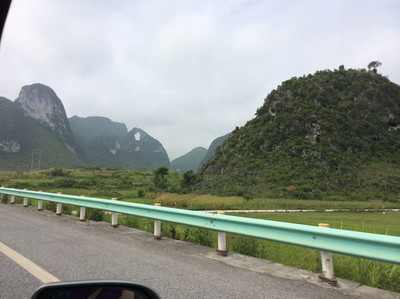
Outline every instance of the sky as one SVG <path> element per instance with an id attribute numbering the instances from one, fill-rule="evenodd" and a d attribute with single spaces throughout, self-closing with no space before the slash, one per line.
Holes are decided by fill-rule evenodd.
<path id="1" fill-rule="evenodd" d="M 400 85 L 400 0 L 247 0 L 195 0 L 148 1 L 144 0 L 13 0 L 1 43 L 0 54 L 0 95 L 12 100 L 16 99 L 22 86 L 38 83 L 45 84 L 54 90 L 63 103 L 68 117 L 102 116 L 127 125 L 128 131 L 137 126 L 162 143 L 171 161 L 198 146 L 208 147 L 214 139 L 242 126 L 254 117 L 257 108 L 261 107 L 267 95 L 284 81 L 296 76 L 312 74 L 319 70 L 345 68 L 365 69 L 370 62 L 376 60 L 383 63 L 378 72 Z"/>

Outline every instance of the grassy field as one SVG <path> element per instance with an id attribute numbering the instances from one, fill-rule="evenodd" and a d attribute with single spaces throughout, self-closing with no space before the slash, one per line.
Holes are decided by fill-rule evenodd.
<path id="1" fill-rule="evenodd" d="M 180 208 L 185 208 L 193 210 L 271 210 L 302 210 L 300 209 L 308 210 L 312 209 L 315 210 L 338 209 L 345 209 L 353 211 L 358 211 L 366 209 L 382 210 L 385 209 L 396 209 L 400 208 L 400 202 L 395 203 L 391 202 L 385 202 L 380 200 L 362 201 L 340 201 L 318 200 L 283 199 L 259 198 L 247 200 L 241 197 L 222 197 L 214 195 L 177 194 L 167 193 L 162 193 L 157 196 L 156 201 L 160 203 L 164 206 Z"/>
<path id="2" fill-rule="evenodd" d="M 400 212 L 386 212 L 382 210 L 400 208 L 400 202 L 387 202 L 379 200 L 362 201 L 312 200 L 259 198 L 247 200 L 241 197 L 222 197 L 211 195 L 182 194 L 158 191 L 153 185 L 154 171 L 135 171 L 92 168 L 94 169 L 67 170 L 57 169 L 27 173 L 0 173 L 0 182 L 2 186 L 67 194 L 104 198 L 115 198 L 125 201 L 147 204 L 161 203 L 162 206 L 196 210 L 296 210 L 303 209 L 320 211 L 303 213 L 236 213 L 232 215 L 311 225 L 316 226 L 320 223 L 328 223 L 333 228 L 400 236 Z M 235 235 L 227 234 L 227 243 L 229 250 L 316 272 L 321 273 L 320 252 L 316 250 Z M 335 276 L 357 281 L 363 284 L 393 291 L 400 292 L 400 266 L 342 255 L 334 254 Z M 162 236 L 217 248 L 217 232 L 164 222 L 162 226 Z M 153 228 L 153 220 L 125 215 L 120 215 L 119 224 L 128 226 L 151 232 Z M 87 209 L 87 218 L 93 221 L 103 220 L 111 222 L 111 215 L 97 210 Z M 178 191 L 182 177 L 171 171 L 167 177 L 169 191 Z M 63 214 L 78 214 L 80 208 L 63 204 Z M 44 203 L 44 208 L 55 211 L 56 203 Z M 321 212 L 326 209 L 347 209 L 347 212 Z M 37 201 L 30 199 L 28 204 L 37 206 Z M 372 209 L 376 212 L 363 212 L 364 209 Z M 22 203 L 22 198 L 16 198 L 17 203 Z"/>
<path id="3" fill-rule="evenodd" d="M 361 212 L 357 213 L 351 212 L 311 212 L 309 213 L 239 213 L 231 214 L 237 216 L 279 221 L 318 226 L 319 223 L 328 223 L 331 228 L 348 230 L 380 234 L 389 235 L 400 236 L 400 212 Z"/>

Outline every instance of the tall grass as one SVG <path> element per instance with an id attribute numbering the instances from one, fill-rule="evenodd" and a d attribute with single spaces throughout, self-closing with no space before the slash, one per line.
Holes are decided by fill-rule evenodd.
<path id="1" fill-rule="evenodd" d="M 400 203 L 386 202 L 378 200 L 358 202 L 356 201 L 308 200 L 292 199 L 281 199 L 259 198 L 247 200 L 241 197 L 224 197 L 213 195 L 207 195 L 185 194 L 162 193 L 154 199 L 164 206 L 197 210 L 216 210 L 220 209 L 227 210 L 274 210 L 278 209 L 287 210 L 321 210 L 331 209 L 357 211 L 368 209 L 379 210 L 400 208 Z"/>
<path id="2" fill-rule="evenodd" d="M 385 263 L 377 261 L 336 254 L 334 254 L 333 257 L 335 268 L 335 275 L 338 277 L 343 277 L 347 279 L 359 282 L 365 285 L 371 286 L 396 292 L 400 292 L 400 266 L 398 265 Z"/>
<path id="3" fill-rule="evenodd" d="M 229 250 L 243 254 L 266 259 L 289 266 L 303 269 L 317 273 L 321 273 L 322 269 L 320 251 L 306 248 L 246 237 L 235 235 L 228 235 Z M 400 266 L 398 265 L 337 254 L 333 254 L 333 260 L 335 276 L 346 279 L 359 282 L 364 285 L 380 288 L 396 292 L 400 292 Z"/>
<path id="4" fill-rule="evenodd" d="M 163 205 L 164 206 L 189 209 L 194 210 L 205 210 L 226 209 L 230 209 L 233 207 L 238 207 L 246 201 L 240 197 L 222 197 L 214 195 L 203 195 L 185 194 L 181 195 L 169 193 L 162 193 L 154 200 Z"/>

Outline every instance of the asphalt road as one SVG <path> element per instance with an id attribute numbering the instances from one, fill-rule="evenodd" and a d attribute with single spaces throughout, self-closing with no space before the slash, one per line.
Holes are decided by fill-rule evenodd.
<path id="1" fill-rule="evenodd" d="M 24 208 L 20 205 L 0 204 L 0 242 L 17 252 L 61 280 L 104 279 L 118 279 L 131 280 L 143 283 L 153 288 L 164 298 L 331 298 L 351 298 L 344 290 L 314 281 L 306 272 L 275 265 L 276 270 L 271 262 L 232 254 L 227 258 L 217 256 L 213 249 L 170 239 L 154 240 L 151 234 L 127 227 L 112 228 L 109 223 L 99 222 L 82 223 L 77 216 L 58 216 L 48 211 L 39 212 L 33 207 Z M 0 252 L 0 298 L 28 298 L 43 283 L 5 255 Z M 270 274 L 281 272 L 277 269 L 284 269 L 280 276 L 286 276 L 290 278 L 278 277 Z"/>

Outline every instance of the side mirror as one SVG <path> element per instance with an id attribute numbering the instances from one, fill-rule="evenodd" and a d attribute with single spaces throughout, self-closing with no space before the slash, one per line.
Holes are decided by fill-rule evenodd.
<path id="1" fill-rule="evenodd" d="M 63 282 L 46 284 L 38 288 L 31 298 L 32 299 L 84 299 L 158 299 L 160 298 L 158 294 L 150 288 L 141 284 L 128 281 L 104 280 L 94 280 L 92 281 L 85 281 Z"/>

